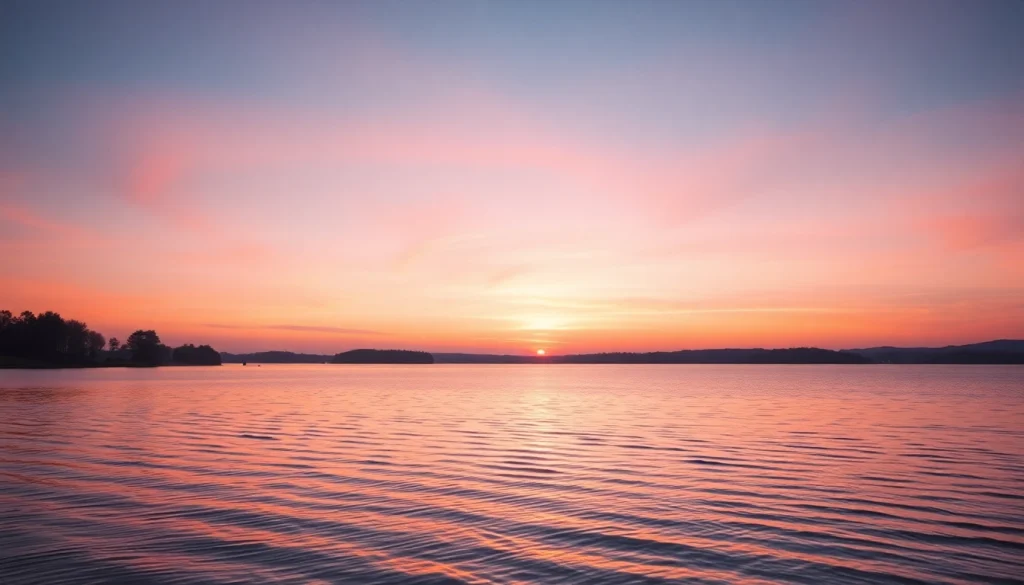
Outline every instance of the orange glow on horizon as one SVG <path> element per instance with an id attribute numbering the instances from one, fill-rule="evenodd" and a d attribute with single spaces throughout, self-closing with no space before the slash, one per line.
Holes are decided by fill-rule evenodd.
<path id="1" fill-rule="evenodd" d="M 124 53 L 140 60 L 90 82 L 78 78 L 92 68 L 11 79 L 0 98 L 40 106 L 30 117 L 16 107 L 0 112 L 0 148 L 0 310 L 55 311 L 123 340 L 133 329 L 156 329 L 168 343 L 208 343 L 231 352 L 275 350 L 333 353 L 358 347 L 521 354 L 543 347 L 553 354 L 735 347 L 942 345 L 1019 337 L 1024 329 L 1024 166 L 1024 103 L 1018 91 L 964 92 L 962 75 L 942 95 L 921 99 L 945 67 L 909 66 L 890 82 L 850 87 L 810 66 L 816 55 L 863 55 L 859 44 L 836 51 L 799 50 L 791 68 L 763 67 L 761 46 L 742 59 L 695 42 L 674 47 L 683 34 L 664 38 L 664 55 L 624 52 L 619 61 L 565 53 L 566 62 L 530 59 L 512 67 L 519 50 L 472 64 L 429 45 L 417 48 L 383 37 L 310 26 L 311 38 L 276 45 L 213 21 L 236 59 L 210 91 L 208 74 L 176 78 L 175 51 L 150 54 L 152 42 Z M 231 73 L 250 71 L 246 63 L 267 67 L 266 86 Z M 16 50 L 19 59 L 45 59 L 65 49 Z M 683 76 L 675 64 L 700 61 L 713 60 Z M 48 69 L 26 62 L 12 68 L 12 75 Z M 51 64 L 55 68 L 79 62 L 69 54 Z M 520 38 L 485 45 L 515 48 Z M 1013 59 L 980 60 L 985 69 Z M 206 46 L 217 60 L 226 45 Z M 818 64 L 830 72 L 842 70 L 830 60 Z M 101 50 L 88 63 L 111 62 Z M 275 58 L 248 52 L 265 46 Z M 894 48 L 912 36 L 892 35 Z"/>

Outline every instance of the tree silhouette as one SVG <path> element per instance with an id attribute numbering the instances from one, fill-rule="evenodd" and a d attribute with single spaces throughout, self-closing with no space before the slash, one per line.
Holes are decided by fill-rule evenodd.
<path id="1" fill-rule="evenodd" d="M 59 366 L 80 367 L 102 365 L 128 365 L 117 356 L 105 356 L 103 349 L 108 346 L 112 353 L 128 348 L 132 352 L 131 362 L 140 365 L 163 365 L 171 362 L 198 365 L 221 365 L 220 353 L 208 345 L 194 346 L 190 344 L 173 351 L 162 343 L 154 330 L 139 330 L 134 332 L 123 345 L 117 337 L 111 337 L 109 341 L 100 333 L 89 329 L 86 323 L 74 319 L 66 320 L 52 310 L 37 315 L 27 310 L 16 316 L 9 310 L 0 310 L 0 357 L 17 359 L 1 359 L 0 367 L 50 367 Z"/>
<path id="2" fill-rule="evenodd" d="M 89 330 L 84 322 L 73 320 L 65 320 L 57 313 L 50 311 L 37 315 L 28 310 L 15 317 L 10 311 L 4 310 L 0 312 L 0 355 L 15 356 L 47 364 L 80 366 L 95 362 L 104 341 L 101 334 Z"/>
<path id="3" fill-rule="evenodd" d="M 99 356 L 106 344 L 106 340 L 102 334 L 94 331 L 87 331 L 87 340 L 88 354 L 91 359 L 95 361 Z"/>
<path id="4" fill-rule="evenodd" d="M 419 351 L 395 350 L 357 349 L 337 354 L 332 358 L 331 363 L 337 364 L 354 363 L 412 364 L 431 364 L 435 361 L 431 353 Z"/>
<path id="5" fill-rule="evenodd" d="M 62 345 L 61 350 L 63 353 L 77 357 L 84 357 L 89 351 L 89 330 L 85 323 L 75 320 L 69 320 L 65 322 L 65 331 L 58 343 Z"/>
<path id="6" fill-rule="evenodd" d="M 186 365 L 221 365 L 221 357 L 219 353 L 209 345 L 201 345 L 197 347 L 191 344 L 186 344 L 173 350 L 172 358 L 174 363 Z"/>
<path id="7" fill-rule="evenodd" d="M 159 365 L 163 360 L 163 353 L 160 338 L 154 330 L 137 330 L 129 336 L 126 342 L 126 346 L 132 351 L 132 361 L 140 364 L 151 365 Z"/>

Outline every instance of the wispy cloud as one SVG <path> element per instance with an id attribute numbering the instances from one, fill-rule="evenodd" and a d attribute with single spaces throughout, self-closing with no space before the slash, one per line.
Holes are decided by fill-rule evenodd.
<path id="1" fill-rule="evenodd" d="M 384 335 L 384 333 L 379 331 L 363 329 L 328 326 L 285 324 L 259 325 L 244 325 L 208 323 L 204 327 L 223 329 L 246 330 L 273 330 L 318 333 L 327 333 L 345 335 Z"/>
<path id="2" fill-rule="evenodd" d="M 1024 164 L 1024 97 L 1017 88 L 1019 49 L 1002 27 L 980 26 L 1002 8 L 956 8 L 983 17 L 975 22 L 909 7 L 900 16 L 872 9 L 858 18 L 843 9 L 807 12 L 795 6 L 766 8 L 755 38 L 717 18 L 686 18 L 687 3 L 660 3 L 641 14 L 621 4 L 636 38 L 616 18 L 580 19 L 571 6 L 546 16 L 574 26 L 568 38 L 556 26 L 534 29 L 527 47 L 515 19 L 491 19 L 485 28 L 438 20 L 437 35 L 405 34 L 403 12 L 324 7 L 250 14 L 241 24 L 228 9 L 201 14 L 210 34 L 191 39 L 208 61 L 201 72 L 151 41 L 189 33 L 170 22 L 143 22 L 124 30 L 83 13 L 90 37 L 72 46 L 42 46 L 65 31 L 44 11 L 37 14 L 42 33 L 14 40 L 23 43 L 0 117 L 0 268 L 26 284 L 0 287 L 0 299 L 51 299 L 55 308 L 88 306 L 119 321 L 132 311 L 120 290 L 136 295 L 133 317 L 152 319 L 173 337 L 192 329 L 234 345 L 279 340 L 327 348 L 362 335 L 414 345 L 431 339 L 454 347 L 474 338 L 537 343 L 548 328 L 573 347 L 718 342 L 789 335 L 792 340 L 882 339 L 894 329 L 933 339 L 952 331 L 1013 335 L 1024 325 L 1014 294 L 1024 285 Z M 127 59 L 119 67 L 102 38 L 122 39 Z M 865 47 L 866 31 L 880 40 Z"/>
<path id="3" fill-rule="evenodd" d="M 63 221 L 49 217 L 38 211 L 28 206 L 15 203 L 5 203 L 0 200 L 0 222 L 5 222 L 17 225 L 35 232 L 41 233 L 51 237 L 57 236 L 75 242 L 75 245 L 97 245 L 110 243 L 110 239 L 95 231 L 70 222 Z"/>

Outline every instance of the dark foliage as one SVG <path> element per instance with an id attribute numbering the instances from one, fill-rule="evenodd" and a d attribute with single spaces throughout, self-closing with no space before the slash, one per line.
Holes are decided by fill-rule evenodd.
<path id="1" fill-rule="evenodd" d="M 844 352 L 861 355 L 879 363 L 908 364 L 1024 364 L 1024 340 L 1010 340 L 1004 339 L 965 345 L 930 348 L 925 347 L 905 348 L 889 346 L 848 350 Z"/>
<path id="2" fill-rule="evenodd" d="M 89 331 L 87 335 L 87 344 L 89 351 L 89 355 L 90 359 L 94 360 L 98 359 L 106 344 L 106 341 L 102 334 L 94 331 Z"/>
<path id="3" fill-rule="evenodd" d="M 188 365 L 221 365 L 221 355 L 209 345 L 201 345 L 197 347 L 191 344 L 186 344 L 173 350 L 172 360 L 175 364 Z"/>
<path id="4" fill-rule="evenodd" d="M 434 358 L 430 353 L 418 351 L 398 350 L 357 349 L 335 355 L 331 362 L 337 364 L 371 364 L 375 363 L 386 364 L 434 364 Z"/>
<path id="5" fill-rule="evenodd" d="M 154 330 L 137 330 L 128 337 L 125 346 L 132 351 L 132 361 L 138 364 L 154 366 L 166 363 L 167 352 L 166 347 L 162 345 L 159 337 Z"/>
<path id="6" fill-rule="evenodd" d="M 957 350 L 930 357 L 926 363 L 935 364 L 1008 364 L 1024 364 L 1024 352 L 997 351 L 969 350 Z"/>
<path id="7" fill-rule="evenodd" d="M 3 309 L 0 313 L 0 367 L 25 367 L 32 368 L 114 366 L 154 366 L 168 364 L 172 362 L 199 365 L 220 365 L 220 354 L 209 346 L 184 346 L 173 351 L 161 342 L 154 330 L 139 330 L 132 334 L 123 345 L 115 337 L 109 340 L 110 351 L 105 351 L 108 341 L 98 332 L 90 330 L 84 322 L 64 319 L 57 313 L 47 312 L 37 315 L 26 311 L 17 316 Z"/>
<path id="8" fill-rule="evenodd" d="M 104 337 L 97 332 L 90 330 L 85 323 L 74 320 L 65 320 L 58 314 L 50 311 L 36 315 L 28 310 L 15 317 L 10 311 L 4 310 L 0 312 L 0 355 L 11 356 L 48 364 L 63 365 L 86 365 L 96 361 L 105 343 Z"/>

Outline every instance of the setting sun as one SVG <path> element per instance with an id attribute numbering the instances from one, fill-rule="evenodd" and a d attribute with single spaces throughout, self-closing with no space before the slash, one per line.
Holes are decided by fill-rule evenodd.
<path id="1" fill-rule="evenodd" d="M 544 356 L 546 353 L 547 352 L 543 349 L 538 349 L 536 352 L 538 356 Z"/>

